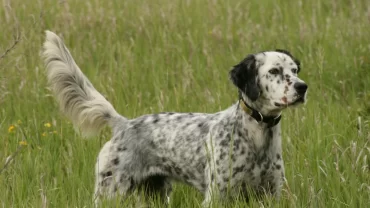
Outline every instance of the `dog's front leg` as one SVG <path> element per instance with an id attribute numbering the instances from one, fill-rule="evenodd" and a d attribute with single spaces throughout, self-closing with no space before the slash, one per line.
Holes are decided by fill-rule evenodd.
<path id="1" fill-rule="evenodd" d="M 213 207 L 214 202 L 216 204 L 218 203 L 216 202 L 221 202 L 222 198 L 224 198 L 225 194 L 227 194 L 223 191 L 219 189 L 221 188 L 216 185 L 216 181 L 212 181 L 207 188 L 204 194 L 205 197 L 202 203 L 202 207 L 205 208 Z"/>

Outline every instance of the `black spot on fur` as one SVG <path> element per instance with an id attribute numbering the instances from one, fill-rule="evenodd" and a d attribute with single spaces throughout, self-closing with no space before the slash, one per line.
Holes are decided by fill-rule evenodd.
<path id="1" fill-rule="evenodd" d="M 209 126 L 205 123 L 200 123 L 198 124 L 198 128 L 200 128 L 201 135 L 202 134 L 208 133 L 209 130 Z"/>
<path id="2" fill-rule="evenodd" d="M 201 150 L 201 146 L 198 146 L 196 150 L 196 153 L 199 154 Z"/>
<path id="3" fill-rule="evenodd" d="M 149 146 L 153 149 L 157 148 L 156 147 L 156 144 L 152 141 L 149 141 Z"/>
<path id="4" fill-rule="evenodd" d="M 220 144 L 222 146 L 228 146 L 229 145 L 228 140 L 225 139 L 221 141 Z"/>
<path id="5" fill-rule="evenodd" d="M 236 162 L 236 158 L 234 154 L 231 154 L 231 158 L 233 162 Z"/>
<path id="6" fill-rule="evenodd" d="M 188 174 L 190 178 L 195 178 L 195 176 L 193 172 L 189 171 Z"/>
<path id="7" fill-rule="evenodd" d="M 242 134 L 240 130 L 238 128 L 237 133 L 239 137 L 242 137 Z"/>
<path id="8" fill-rule="evenodd" d="M 109 172 L 101 173 L 101 174 L 103 178 L 105 178 L 111 176 L 112 176 L 112 171 L 107 171 Z"/>
<path id="9" fill-rule="evenodd" d="M 277 164 L 276 167 L 278 170 L 281 168 L 281 165 Z"/>
<path id="10" fill-rule="evenodd" d="M 159 114 L 154 114 L 152 115 L 153 119 L 153 122 L 154 124 L 160 121 L 160 117 Z"/>
<path id="11" fill-rule="evenodd" d="M 262 154 L 258 159 L 258 165 L 261 165 L 262 161 L 263 163 L 267 157 L 266 153 L 264 151 Z"/>
<path id="12" fill-rule="evenodd" d="M 269 89 L 267 85 L 266 84 L 265 88 L 268 93 Z"/>
<path id="13" fill-rule="evenodd" d="M 280 154 L 276 154 L 276 157 L 279 161 L 281 158 Z"/>
<path id="14" fill-rule="evenodd" d="M 107 112 L 105 112 L 103 116 L 105 119 L 110 119 L 111 117 L 111 115 Z"/>
<path id="15" fill-rule="evenodd" d="M 118 165 L 119 163 L 119 158 L 118 157 L 114 159 L 113 158 L 112 162 L 114 165 Z"/>
<path id="16" fill-rule="evenodd" d="M 239 150 L 241 140 L 239 139 L 235 139 L 234 141 L 234 145 L 238 151 L 238 148 Z"/>
<path id="17" fill-rule="evenodd" d="M 235 175 L 243 171 L 245 167 L 246 166 L 240 165 L 242 166 L 234 167 L 233 169 L 233 173 L 232 177 L 233 177 L 237 176 Z"/>
<path id="18" fill-rule="evenodd" d="M 134 124 L 133 127 L 133 129 L 137 130 L 138 129 L 140 125 L 138 124 Z"/>
<path id="19" fill-rule="evenodd" d="M 266 169 L 269 169 L 270 167 L 271 162 L 269 159 L 264 165 L 265 170 Z"/>
<path id="20" fill-rule="evenodd" d="M 220 154 L 220 159 L 222 160 L 225 156 L 225 152 L 222 151 Z"/>
<path id="21" fill-rule="evenodd" d="M 118 146 L 117 151 L 122 152 L 122 151 L 126 151 L 128 149 L 125 147 L 119 147 Z"/>
<path id="22" fill-rule="evenodd" d="M 249 172 L 252 172 L 255 167 L 255 163 L 253 162 L 250 167 L 249 170 Z"/>
<path id="23" fill-rule="evenodd" d="M 175 172 L 177 175 L 181 175 L 182 171 L 181 168 L 180 168 L 176 166 L 174 168 Z"/>
<path id="24" fill-rule="evenodd" d="M 240 154 L 243 155 L 245 154 L 245 148 L 246 147 L 242 146 Z"/>
<path id="25" fill-rule="evenodd" d="M 231 138 L 230 133 L 227 133 L 226 138 L 229 142 Z"/>
<path id="26" fill-rule="evenodd" d="M 185 127 L 187 127 L 191 125 L 193 123 L 189 122 L 185 124 Z"/>

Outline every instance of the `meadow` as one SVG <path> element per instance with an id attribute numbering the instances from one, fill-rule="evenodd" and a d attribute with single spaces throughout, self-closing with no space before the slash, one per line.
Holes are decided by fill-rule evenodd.
<path id="1" fill-rule="evenodd" d="M 59 108 L 47 87 L 43 64 L 39 56 L 44 38 L 44 30 L 51 30 L 62 36 L 79 66 L 99 91 L 114 105 L 118 112 L 131 119 L 143 114 L 166 111 L 197 112 L 215 112 L 226 108 L 238 100 L 237 91 L 228 78 L 228 71 L 248 54 L 278 48 L 287 49 L 300 59 L 303 66 L 299 76 L 309 84 L 308 101 L 306 105 L 285 111 L 282 118 L 283 148 L 287 182 L 284 186 L 281 199 L 277 201 L 267 198 L 263 202 L 253 199 L 247 204 L 242 200 L 213 205 L 220 207 L 370 207 L 370 2 L 366 0 L 314 0 L 308 1 L 298 0 L 252 1 L 142 0 L 100 0 L 83 1 L 3 0 L 0 11 L 0 207 L 93 207 L 94 167 L 96 157 L 101 147 L 111 136 L 109 129 L 105 129 L 99 136 L 89 139 L 84 139 L 74 131 L 72 124 L 60 113 Z M 177 183 L 169 207 L 198 207 L 204 198 L 195 189 Z M 136 207 L 134 195 L 120 204 L 119 198 L 104 202 L 101 207 Z M 152 207 L 162 207 L 154 200 L 149 202 Z"/>

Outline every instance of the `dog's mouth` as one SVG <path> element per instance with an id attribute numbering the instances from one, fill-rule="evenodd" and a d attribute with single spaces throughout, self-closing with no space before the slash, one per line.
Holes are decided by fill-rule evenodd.
<path id="1" fill-rule="evenodd" d="M 280 107 L 284 107 L 293 106 L 298 104 L 303 103 L 305 102 L 305 98 L 301 96 L 300 95 L 297 99 L 290 103 L 279 103 L 275 102 L 275 104 L 274 102 L 275 106 Z"/>

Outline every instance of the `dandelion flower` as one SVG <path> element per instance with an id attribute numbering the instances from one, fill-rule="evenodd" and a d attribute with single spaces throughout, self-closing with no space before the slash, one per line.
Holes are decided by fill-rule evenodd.
<path id="1" fill-rule="evenodd" d="M 47 132 L 43 132 L 42 135 L 43 137 L 47 136 Z"/>
<path id="2" fill-rule="evenodd" d="M 15 126 L 14 125 L 10 125 L 8 129 L 8 132 L 11 133 L 15 130 Z"/>
<path id="3" fill-rule="evenodd" d="M 50 126 L 52 125 L 48 122 L 49 123 L 45 123 L 44 126 L 48 128 L 52 127 Z"/>
<path id="4" fill-rule="evenodd" d="M 27 146 L 28 145 L 27 141 L 23 141 L 25 140 L 21 141 L 20 140 L 19 145 L 23 146 Z"/>

